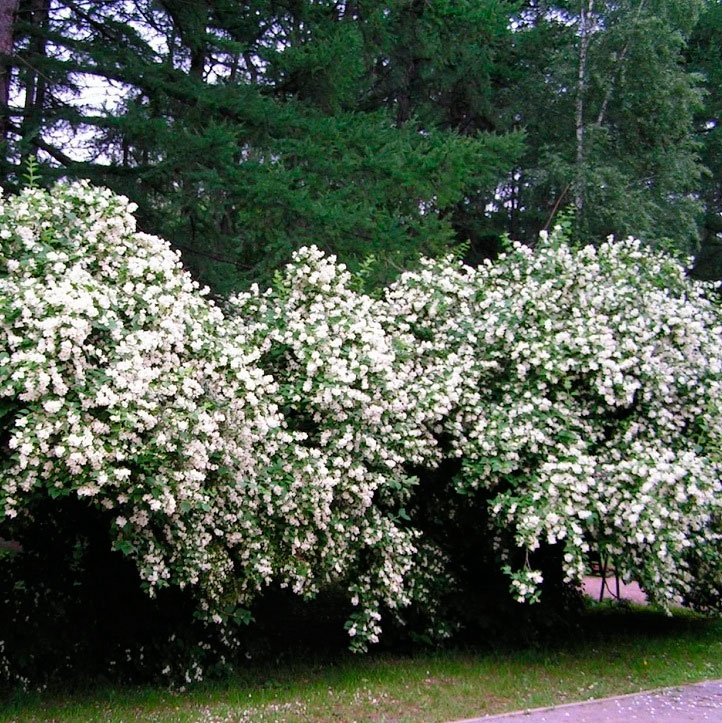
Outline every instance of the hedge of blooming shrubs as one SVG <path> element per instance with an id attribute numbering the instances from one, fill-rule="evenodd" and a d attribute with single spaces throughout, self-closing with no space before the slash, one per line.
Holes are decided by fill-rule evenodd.
<path id="1" fill-rule="evenodd" d="M 666 608 L 678 599 L 702 609 L 718 608 L 721 571 L 722 323 L 715 289 L 688 280 L 682 265 L 631 240 L 574 250 L 556 233 L 533 249 L 514 245 L 494 263 L 471 269 L 452 259 L 424 261 L 377 295 L 366 295 L 343 265 L 314 247 L 301 249 L 268 292 L 254 288 L 219 305 L 191 280 L 167 242 L 136 231 L 132 203 L 109 192 L 79 184 L 5 198 L 0 209 L 0 539 L 31 535 L 38 508 L 74 501 L 106 522 L 113 548 L 135 565 L 140 582 L 151 596 L 168 587 L 187 591 L 202 618 L 221 627 L 243 620 L 263 590 L 285 588 L 308 599 L 333 586 L 347 590 L 349 641 L 358 651 L 378 640 L 384 620 L 412 608 L 423 612 L 435 635 L 449 630 L 438 604 L 458 581 L 454 541 L 467 536 L 486 541 L 518 601 L 537 601 L 544 584 L 539 562 L 545 550 L 555 550 L 559 575 L 572 586 L 597 555 L 611 560 L 623 576 L 636 578 L 653 601 Z M 449 470 L 432 512 L 420 497 L 437 470 Z M 457 531 L 445 536 L 444 519 Z"/>

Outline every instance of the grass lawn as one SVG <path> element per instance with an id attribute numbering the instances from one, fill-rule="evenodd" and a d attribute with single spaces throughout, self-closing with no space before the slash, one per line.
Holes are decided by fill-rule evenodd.
<path id="1" fill-rule="evenodd" d="M 443 721 L 574 701 L 722 677 L 722 621 L 703 619 L 682 611 L 669 618 L 648 609 L 634 607 L 626 611 L 601 605 L 588 613 L 578 635 L 550 646 L 511 650 L 455 649 L 402 656 L 384 653 L 361 656 L 346 655 L 322 662 L 305 659 L 289 663 L 253 665 L 228 680 L 198 684 L 183 692 L 148 687 L 95 689 L 81 694 L 19 694 L 1 704 L 0 720 L 119 721 Z"/>

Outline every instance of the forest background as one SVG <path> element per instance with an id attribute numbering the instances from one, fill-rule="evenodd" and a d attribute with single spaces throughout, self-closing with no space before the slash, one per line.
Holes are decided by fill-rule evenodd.
<path id="1" fill-rule="evenodd" d="M 221 296 L 255 281 L 265 283 L 294 250 L 312 242 L 337 255 L 354 270 L 366 266 L 370 283 L 384 283 L 421 254 L 433 256 L 456 246 L 471 264 L 496 253 L 503 234 L 530 244 L 566 208 L 574 208 L 577 241 L 601 242 L 609 235 L 634 236 L 696 258 L 697 276 L 722 278 L 722 42 L 722 3 L 715 0 L 575 0 L 571 2 L 479 0 L 154 0 L 0 0 L 0 185 L 11 192 L 20 187 L 30 156 L 39 158 L 41 183 L 85 177 L 137 202 L 140 228 L 172 240 L 196 278 Z"/>

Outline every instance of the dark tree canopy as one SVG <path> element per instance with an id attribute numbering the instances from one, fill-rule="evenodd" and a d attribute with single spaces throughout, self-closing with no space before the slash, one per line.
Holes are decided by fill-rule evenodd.
<path id="1" fill-rule="evenodd" d="M 132 0 L 1 0 L 0 21 L 0 87 L 3 185 L 11 190 L 20 186 L 29 156 L 38 156 L 43 180 L 84 177 L 125 194 L 139 204 L 142 227 L 172 239 L 197 277 L 221 293 L 255 280 L 263 281 L 300 246 L 315 242 L 356 267 L 374 255 L 373 278 L 381 282 L 422 253 L 433 254 L 470 241 L 470 260 L 493 254 L 503 233 L 529 242 L 565 208 L 573 205 L 580 241 L 632 234 L 690 252 L 703 240 L 704 253 L 714 255 L 720 227 L 719 98 L 720 3 L 702 0 L 543 1 L 465 0 L 281 0 L 238 3 L 233 0 Z"/>

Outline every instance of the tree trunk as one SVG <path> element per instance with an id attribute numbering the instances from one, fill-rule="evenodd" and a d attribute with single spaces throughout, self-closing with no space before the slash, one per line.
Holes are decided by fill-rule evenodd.
<path id="1" fill-rule="evenodd" d="M 588 4 L 585 8 L 585 0 L 582 0 L 581 7 L 579 32 L 580 32 L 579 58 L 576 105 L 575 110 L 576 154 L 575 204 L 578 216 L 582 215 L 584 204 L 584 168 L 585 154 L 584 101 L 586 86 L 586 75 L 588 51 L 591 26 L 591 16 L 594 5 L 594 0 L 588 0 Z"/>
<path id="2" fill-rule="evenodd" d="M 173 34 L 179 36 L 184 46 L 188 49 L 190 56 L 189 76 L 203 80 L 208 50 L 206 35 L 209 10 L 207 0 L 162 0 L 161 5 L 168 14 L 173 24 Z"/>
<path id="3" fill-rule="evenodd" d="M 25 84 L 25 101 L 23 121 L 21 127 L 21 133 L 23 146 L 22 166 L 26 165 L 28 158 L 33 152 L 34 142 L 42 127 L 46 88 L 46 77 L 35 68 L 41 65 L 46 52 L 46 42 L 43 32 L 38 32 L 31 40 L 30 48 L 34 59 L 32 67 L 27 69 L 27 80 Z M 31 0 L 31 8 L 32 25 L 43 30 L 47 24 L 49 13 L 49 0 Z"/>
<path id="4" fill-rule="evenodd" d="M 0 143 L 6 138 L 9 119 L 9 102 L 10 80 L 12 67 L 11 58 L 13 51 L 13 27 L 16 13 L 18 8 L 19 0 L 0 0 Z"/>

